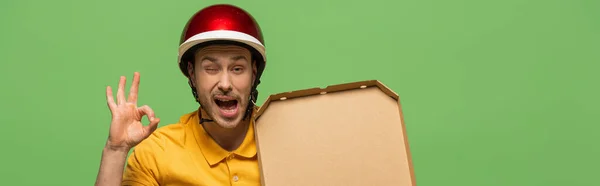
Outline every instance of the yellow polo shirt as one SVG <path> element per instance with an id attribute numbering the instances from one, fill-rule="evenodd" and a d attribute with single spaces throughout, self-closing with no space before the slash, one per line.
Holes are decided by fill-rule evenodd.
<path id="1" fill-rule="evenodd" d="M 239 148 L 232 152 L 223 149 L 210 137 L 199 123 L 199 115 L 197 111 L 182 116 L 179 122 L 159 128 L 149 137 L 135 147 L 127 160 L 127 165 L 123 177 L 123 185 L 179 185 L 196 186 L 205 185 L 210 186 L 233 185 L 260 185 L 260 178 L 254 138 L 254 123 L 251 122 L 243 142 Z"/>

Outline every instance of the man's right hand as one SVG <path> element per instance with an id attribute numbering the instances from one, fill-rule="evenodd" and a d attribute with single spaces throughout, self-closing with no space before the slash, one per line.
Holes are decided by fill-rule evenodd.
<path id="1" fill-rule="evenodd" d="M 112 115 L 108 140 L 105 148 L 108 150 L 113 150 L 127 152 L 146 138 L 156 130 L 160 119 L 156 117 L 153 110 L 146 105 L 137 108 L 138 89 L 140 80 L 140 76 L 138 72 L 135 72 L 133 82 L 131 86 L 128 98 L 125 97 L 125 88 L 126 78 L 121 75 L 117 95 L 117 102 L 115 103 L 112 90 L 110 86 L 107 86 L 106 93 L 107 103 Z M 146 126 L 143 125 L 141 121 L 145 114 L 149 120 L 150 124 Z"/>

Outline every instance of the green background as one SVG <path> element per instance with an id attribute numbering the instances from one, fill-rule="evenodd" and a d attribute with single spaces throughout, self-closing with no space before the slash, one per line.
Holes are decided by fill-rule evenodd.
<path id="1" fill-rule="evenodd" d="M 199 9 L 214 3 L 234 3 L 251 12 L 260 23 L 266 39 L 268 64 L 260 89 L 260 104 L 268 94 L 377 78 L 400 95 L 408 131 L 417 180 L 420 186 L 458 185 L 479 186 L 535 185 L 546 186 L 599 185 L 600 148 L 598 144 L 600 92 L 600 0 L 515 0 L 493 1 L 466 0 L 376 1 L 315 0 L 295 1 L 258 0 L 248 1 L 74 1 L 5 1 L 0 2 L 0 32 L 1 126 L 0 185 L 93 185 L 97 173 L 102 148 L 107 138 L 110 116 L 105 100 L 105 88 L 108 84 L 116 88 L 120 74 L 130 79 L 135 71 L 141 72 L 140 103 L 150 105 L 162 119 L 161 126 L 176 122 L 181 115 L 197 109 L 186 80 L 178 70 L 176 63 L 178 43 L 181 31 L 188 18 Z"/>

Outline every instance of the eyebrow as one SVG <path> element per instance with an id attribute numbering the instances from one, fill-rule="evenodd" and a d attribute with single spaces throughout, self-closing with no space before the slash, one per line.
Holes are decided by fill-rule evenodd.
<path id="1" fill-rule="evenodd" d="M 218 60 L 217 59 L 209 56 L 205 56 L 200 60 L 201 62 L 206 60 L 210 61 L 214 63 Z"/>
<path id="2" fill-rule="evenodd" d="M 206 60 L 211 61 L 209 62 L 216 63 L 218 60 L 216 58 L 208 56 L 205 56 L 199 61 L 202 62 Z M 241 59 L 245 59 L 247 60 L 245 56 L 241 55 L 237 56 L 235 56 L 230 58 L 231 60 L 236 61 L 240 60 Z"/>
<path id="3" fill-rule="evenodd" d="M 247 59 L 246 58 L 246 57 L 242 55 L 238 55 L 240 56 L 235 56 L 231 58 L 231 60 L 236 61 L 242 59 L 244 59 L 249 60 Z"/>

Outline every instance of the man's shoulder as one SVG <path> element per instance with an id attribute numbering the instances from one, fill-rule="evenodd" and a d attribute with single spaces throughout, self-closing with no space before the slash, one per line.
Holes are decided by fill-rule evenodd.
<path id="1" fill-rule="evenodd" d="M 170 164 L 173 159 L 177 159 L 178 155 L 183 154 L 186 150 L 184 146 L 186 138 L 189 134 L 188 126 L 194 122 L 194 112 L 182 115 L 179 121 L 159 127 L 149 136 L 134 147 L 127 161 L 127 166 L 124 173 L 123 180 L 124 185 L 142 182 L 150 182 L 146 184 L 149 185 L 155 184 L 160 180 L 162 180 L 163 172 L 161 171 L 166 171 L 165 167 L 170 167 Z"/>

